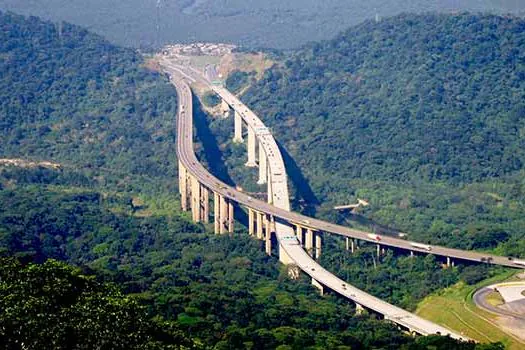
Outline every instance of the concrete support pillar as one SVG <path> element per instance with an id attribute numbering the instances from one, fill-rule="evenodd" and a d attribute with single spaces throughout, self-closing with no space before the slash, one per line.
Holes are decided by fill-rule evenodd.
<path id="1" fill-rule="evenodd" d="M 316 280 L 312 278 L 312 285 L 319 289 L 321 297 L 322 296 L 324 295 L 324 287 L 321 283 Z"/>
<path id="2" fill-rule="evenodd" d="M 234 229 L 234 206 L 232 201 L 230 200 L 227 201 L 228 205 L 228 231 L 229 233 L 233 233 Z"/>
<path id="3" fill-rule="evenodd" d="M 248 208 L 249 224 L 249 235 L 254 235 L 254 228 L 255 224 L 254 211 L 250 208 Z"/>
<path id="4" fill-rule="evenodd" d="M 243 140 L 242 131 L 242 119 L 241 114 L 237 111 L 235 111 L 234 122 L 234 137 L 233 142 L 237 143 L 241 143 L 245 140 Z"/>
<path id="5" fill-rule="evenodd" d="M 346 250 L 350 250 L 352 254 L 353 253 L 354 253 L 356 249 L 357 243 L 356 245 L 356 240 L 352 238 L 346 237 Z"/>
<path id="6" fill-rule="evenodd" d="M 183 163 L 179 161 L 179 191 L 181 198 L 181 206 L 183 211 L 187 211 L 188 209 L 188 195 L 187 188 L 188 190 L 187 179 L 187 173 L 186 168 L 181 164 Z"/>
<path id="7" fill-rule="evenodd" d="M 286 251 L 283 247 L 283 246 L 279 244 L 279 261 L 284 265 L 289 265 L 294 263 L 294 262 L 290 257 Z"/>
<path id="8" fill-rule="evenodd" d="M 454 261 L 449 257 L 447 257 L 447 265 L 445 266 L 450 267 L 454 267 Z"/>
<path id="9" fill-rule="evenodd" d="M 225 118 L 229 117 L 230 111 L 230 107 L 227 102 L 223 99 L 221 102 L 221 110 L 223 114 L 224 118 Z"/>
<path id="10" fill-rule="evenodd" d="M 273 217 L 269 217 L 265 216 L 265 251 L 267 255 L 271 256 L 272 247 L 271 243 L 272 231 L 272 227 Z"/>
<path id="11" fill-rule="evenodd" d="M 226 233 L 226 222 L 228 215 L 228 204 L 225 197 L 224 196 L 220 196 L 220 216 L 219 221 L 220 219 L 220 224 L 219 233 L 222 234 Z"/>
<path id="12" fill-rule="evenodd" d="M 219 234 L 220 232 L 220 196 L 218 193 L 214 192 L 214 230 L 215 234 Z"/>
<path id="13" fill-rule="evenodd" d="M 271 181 L 270 177 L 269 179 L 269 175 L 268 173 L 267 186 L 267 194 L 268 192 L 267 202 L 270 204 L 274 203 L 273 202 L 273 187 Z"/>
<path id="14" fill-rule="evenodd" d="M 256 213 L 257 219 L 256 229 L 257 233 L 257 239 L 263 240 L 262 239 L 264 238 L 263 233 L 263 214 L 258 212 Z"/>
<path id="15" fill-rule="evenodd" d="M 303 230 L 301 226 L 297 225 L 296 228 L 296 232 L 297 238 L 300 244 L 300 245 L 304 247 L 304 245 Z"/>
<path id="16" fill-rule="evenodd" d="M 201 185 L 201 190 L 200 188 L 201 196 L 201 203 L 202 207 L 201 216 L 201 221 L 205 223 L 209 223 L 209 192 L 207 188 Z"/>
<path id="17" fill-rule="evenodd" d="M 256 138 L 255 131 L 250 127 L 248 127 L 248 141 L 247 146 L 248 156 L 248 160 L 246 164 L 244 164 L 248 167 L 255 167 L 257 166 L 256 159 Z"/>
<path id="18" fill-rule="evenodd" d="M 381 253 L 381 248 L 380 244 L 377 244 L 377 257 L 380 257 Z"/>
<path id="19" fill-rule="evenodd" d="M 308 228 L 306 232 L 305 243 L 305 248 L 307 252 L 310 256 L 313 256 L 313 232 L 312 230 Z"/>
<path id="20" fill-rule="evenodd" d="M 411 250 L 410 253 L 410 257 L 414 257 L 414 251 Z"/>
<path id="21" fill-rule="evenodd" d="M 296 280 L 300 278 L 300 269 L 294 262 L 290 257 L 286 251 L 282 246 L 283 245 L 279 245 L 279 260 L 282 264 L 287 266 L 287 270 L 289 278 L 293 280 Z"/>
<path id="22" fill-rule="evenodd" d="M 365 311 L 364 307 L 361 304 L 357 303 L 356 304 L 356 315 L 362 315 Z"/>
<path id="23" fill-rule="evenodd" d="M 322 233 L 320 232 L 316 232 L 315 235 L 315 259 L 319 259 L 321 255 L 322 247 Z"/>
<path id="24" fill-rule="evenodd" d="M 192 213 L 192 217 L 194 222 L 200 222 L 201 216 L 201 207 L 200 188 L 200 184 L 196 178 L 195 177 L 191 177 L 191 199 Z"/>
<path id="25" fill-rule="evenodd" d="M 288 275 L 291 279 L 295 280 L 299 278 L 300 278 L 300 269 L 291 258 L 281 244 L 279 244 L 278 247 L 279 260 L 283 265 L 287 266 L 287 269 Z"/>
<path id="26" fill-rule="evenodd" d="M 267 183 L 267 160 L 265 152 L 262 146 L 259 143 L 259 178 L 257 182 L 257 184 L 261 185 Z"/>

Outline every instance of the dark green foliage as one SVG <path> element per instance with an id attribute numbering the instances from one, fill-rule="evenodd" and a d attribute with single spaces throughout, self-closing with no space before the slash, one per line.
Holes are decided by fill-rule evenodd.
<path id="1" fill-rule="evenodd" d="M 265 255 L 259 244 L 241 231 L 232 236 L 216 236 L 202 233 L 202 228 L 192 224 L 175 212 L 161 210 L 152 200 L 139 204 L 127 195 L 102 193 L 93 190 L 55 185 L 15 183 L 12 177 L 0 194 L 0 240 L 3 255 L 16 255 L 25 260 L 43 261 L 49 257 L 56 257 L 85 267 L 105 280 L 116 282 L 124 291 L 136 293 L 148 307 L 149 313 L 166 319 L 189 336 L 206 344 L 219 347 L 243 348 L 249 343 L 257 349 L 271 349 L 279 346 L 331 348 L 337 345 L 361 348 L 381 347 L 392 350 L 413 343 L 413 339 L 402 335 L 393 326 L 369 317 L 355 317 L 353 304 L 336 297 L 320 298 L 307 279 L 293 282 L 288 280 L 285 271 L 279 271 L 277 261 Z M 390 256 L 373 269 L 372 255 L 364 252 L 340 265 L 328 256 L 322 263 L 351 280 L 357 277 L 371 291 L 405 306 L 411 306 L 415 298 L 436 288 L 436 283 L 450 284 L 458 278 L 453 270 L 438 270 L 435 261 L 405 259 L 397 262 Z M 415 280 L 426 280 L 425 286 L 413 284 Z M 361 279 L 363 271 L 370 275 L 370 279 Z M 405 289 L 397 290 L 393 285 L 403 285 Z M 413 296 L 408 289 L 418 290 Z"/>
<path id="2" fill-rule="evenodd" d="M 0 251 L 4 254 L 8 253 L 27 257 L 36 261 L 42 261 L 48 258 L 63 259 L 71 259 L 78 263 L 85 263 L 102 257 L 109 253 L 118 254 L 140 250 L 142 245 L 160 234 L 164 239 L 177 233 L 202 231 L 202 229 L 179 216 L 173 216 L 168 220 L 161 218 L 133 217 L 135 210 L 130 196 L 108 196 L 92 190 L 59 188 L 52 190 L 33 186 L 25 188 L 15 189 L 6 189 L 0 192 L 0 232 L 7 232 L 0 239 Z M 108 245 L 106 249 L 102 249 L 102 244 Z"/>
<path id="3" fill-rule="evenodd" d="M 460 278 L 465 282 L 470 285 L 473 285 L 487 278 L 487 269 L 479 266 L 467 266 L 462 269 L 462 270 L 460 274 Z"/>
<path id="4" fill-rule="evenodd" d="M 225 85 L 227 89 L 234 93 L 237 93 L 243 89 L 249 82 L 250 74 L 246 72 L 240 71 L 233 71 L 227 78 L 225 82 Z"/>
<path id="5" fill-rule="evenodd" d="M 412 350 L 426 350 L 430 349 L 437 350 L 470 350 L 468 349 L 477 350 L 504 350 L 505 348 L 502 343 L 484 344 L 476 344 L 472 343 L 466 344 L 459 344 L 453 340 L 449 338 L 440 337 L 436 336 L 428 336 L 416 340 L 415 344 L 410 345 L 405 349 Z"/>
<path id="6" fill-rule="evenodd" d="M 141 58 L 131 51 L 117 48 L 78 28 L 65 24 L 59 34 L 56 27 L 33 18 L 28 20 L 12 15 L 0 15 L 4 28 L 0 53 L 0 68 L 5 78 L 0 96 L 2 156 L 51 160 L 62 164 L 59 170 L 1 167 L 0 172 L 0 255 L 44 263 L 25 267 L 13 262 L 1 268 L 2 308 L 10 311 L 1 315 L 2 343 L 10 345 L 21 339 L 31 348 L 168 348 L 169 344 L 191 344 L 188 337 L 209 347 L 268 349 L 281 347 L 294 349 L 361 348 L 397 349 L 417 344 L 413 338 L 403 335 L 392 325 L 367 316 L 355 317 L 352 304 L 335 297 L 319 298 L 307 279 L 291 283 L 276 261 L 263 253 L 260 243 L 249 238 L 242 229 L 230 236 L 207 235 L 205 226 L 192 224 L 186 215 L 179 212 L 172 185 L 176 176 L 174 153 L 173 117 L 175 110 L 174 91 L 160 78 L 140 68 Z M 135 294 L 146 306 L 148 313 L 130 296 L 124 296 L 115 288 L 99 284 L 75 270 L 55 262 L 48 258 L 57 258 L 79 266 L 102 279 L 117 283 L 125 292 Z M 453 280 L 445 273 L 434 273 L 440 279 Z M 489 239 L 501 236 L 496 229 Z M 433 275 L 430 267 L 423 273 Z"/>
<path id="7" fill-rule="evenodd" d="M 23 266 L 14 259 L 0 259 L 0 341 L 5 349 L 154 349 L 162 348 L 167 349 L 193 348 L 193 343 L 172 325 L 164 324 L 161 320 L 150 320 L 145 309 L 134 299 L 124 295 L 113 286 L 101 284 L 95 281 L 93 277 L 82 275 L 80 270 L 50 259 L 42 265 L 30 264 Z"/>
<path id="8" fill-rule="evenodd" d="M 469 284 L 473 284 L 502 272 L 502 269 L 484 264 L 466 265 L 460 265 L 455 268 L 445 268 L 446 259 L 437 257 L 433 255 L 416 254 L 412 257 L 403 252 L 396 252 L 389 250 L 377 258 L 376 246 L 362 242 L 354 253 L 345 250 L 345 240 L 325 235 L 323 246 L 324 253 L 321 258 L 321 264 L 344 280 L 384 300 L 408 310 L 415 310 L 419 302 L 427 296 L 439 290 L 450 286 L 461 280 Z"/>
<path id="9" fill-rule="evenodd" d="M 0 192 L 0 239 L 3 255 L 16 255 L 25 260 L 43 261 L 49 257 L 57 257 L 72 263 L 85 266 L 106 280 L 117 282 L 125 291 L 137 293 L 148 306 L 151 315 L 159 315 L 174 322 L 185 333 L 208 344 L 224 344 L 252 342 L 256 348 L 273 348 L 265 343 L 278 345 L 287 344 L 299 347 L 304 345 L 325 347 L 327 343 L 381 345 L 407 344 L 411 339 L 400 335 L 393 326 L 367 318 L 354 318 L 352 305 L 340 299 L 320 299 L 307 280 L 292 282 L 277 269 L 277 261 L 266 256 L 259 243 L 244 235 L 219 237 L 200 233 L 198 227 L 175 215 L 142 215 L 151 209 L 145 204 L 137 210 L 128 196 L 103 195 L 94 191 L 55 187 L 47 188 L 19 185 Z M 309 329 L 307 338 L 298 336 Z M 283 336 L 282 332 L 296 334 L 295 336 Z"/>
<path id="10" fill-rule="evenodd" d="M 17 157 L 35 159 L 52 160 L 63 165 L 86 169 L 97 175 L 101 183 L 112 182 L 123 186 L 133 183 L 141 183 L 141 187 L 148 186 L 137 176 L 146 176 L 150 179 L 156 179 L 157 185 L 173 187 L 165 180 L 176 177 L 176 162 L 173 147 L 175 137 L 173 127 L 176 110 L 175 91 L 164 79 L 142 67 L 143 59 L 133 51 L 116 47 L 83 29 L 63 23 L 60 36 L 56 25 L 34 18 L 26 19 L 17 15 L 0 13 L 0 22 L 4 28 L 0 34 L 0 129 L 0 153 L 4 157 Z"/>
<path id="11" fill-rule="evenodd" d="M 202 99 L 203 104 L 209 107 L 213 107 L 217 106 L 220 102 L 220 99 L 218 95 L 212 92 L 209 92 L 205 94 Z"/>
<path id="12" fill-rule="evenodd" d="M 390 250 L 385 256 L 377 257 L 375 247 L 364 245 L 352 255 L 345 251 L 343 245 L 339 244 L 328 249 L 328 254 L 324 255 L 321 263 L 331 271 L 335 271 L 341 278 L 382 299 L 409 310 L 414 310 L 422 299 L 433 292 L 451 285 L 458 281 L 458 271 L 454 269 L 442 269 L 442 262 L 438 261 L 433 255 L 411 257 L 400 255 L 395 256 Z"/>
<path id="13" fill-rule="evenodd" d="M 522 59 L 525 54 L 525 24 L 523 20 L 489 16 L 406 15 L 376 23 L 368 22 L 345 32 L 331 41 L 313 44 L 296 52 L 284 62 L 285 67 L 272 69 L 244 97 L 260 110 L 270 126 L 294 122 L 295 128 L 277 128 L 276 135 L 296 155 L 300 155 L 302 168 L 321 168 L 349 178 L 364 177 L 383 180 L 424 178 L 429 180 L 444 179 L 456 182 L 477 180 L 514 173 L 522 168 L 525 161 L 523 138 L 525 114 L 525 64 Z M 320 163 L 316 157 L 320 154 L 324 155 Z"/>
<path id="14" fill-rule="evenodd" d="M 525 145 L 525 20 L 514 18 L 479 15 L 403 15 L 379 22 L 368 22 L 348 30 L 332 40 L 313 44 L 289 54 L 285 60 L 271 69 L 244 94 L 243 99 L 255 109 L 299 166 L 317 199 L 326 204 L 317 210 L 322 215 L 344 221 L 344 216 L 332 212 L 333 205 L 355 202 L 357 198 L 365 198 L 372 204 L 361 213 L 374 221 L 411 234 L 411 239 L 469 249 L 490 249 L 499 246 L 500 252 L 518 256 L 523 254 L 524 183 Z M 296 194 L 295 207 L 303 209 L 305 205 Z"/>

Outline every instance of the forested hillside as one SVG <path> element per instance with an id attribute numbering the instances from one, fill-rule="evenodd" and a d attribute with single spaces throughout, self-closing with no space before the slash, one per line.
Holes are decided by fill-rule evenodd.
<path id="1" fill-rule="evenodd" d="M 0 81 L 0 153 L 5 158 L 18 157 L 41 160 L 52 160 L 66 167 L 89 169 L 97 176 L 98 182 L 117 181 L 120 187 L 124 188 L 134 182 L 144 187 L 149 183 L 154 186 L 168 185 L 163 180 L 177 176 L 175 167 L 173 121 L 176 108 L 175 93 L 167 81 L 143 67 L 142 58 L 132 50 L 119 48 L 81 28 L 65 23 L 60 27 L 33 17 L 28 19 L 16 15 L 0 14 L 3 29 L 0 33 L 0 70 L 2 77 Z"/>
<path id="2" fill-rule="evenodd" d="M 313 198 L 326 205 L 320 211 L 338 221 L 344 219 L 329 209 L 331 205 L 355 201 L 358 196 L 372 203 L 365 211 L 369 218 L 416 235 L 418 239 L 466 248 L 491 248 L 509 239 L 508 252 L 519 256 L 524 249 L 514 249 L 522 236 L 525 190 L 524 176 L 525 148 L 525 21 L 514 18 L 463 14 L 455 15 L 429 15 L 403 15 L 377 22 L 367 22 L 344 32 L 332 40 L 309 45 L 288 55 L 283 61 L 267 71 L 263 79 L 253 85 L 242 97 L 259 113 L 297 165 L 307 182 L 298 184 L 296 199 L 300 199 L 302 190 L 312 190 Z M 476 244 L 464 239 L 465 235 L 475 236 Z"/>
<path id="3" fill-rule="evenodd" d="M 370 349 L 425 349 L 431 346 L 440 349 L 476 349 L 476 344 L 460 344 L 450 339 L 439 337 L 412 338 L 399 332 L 394 326 L 368 315 L 356 316 L 353 305 L 333 296 L 320 298 L 307 279 L 290 281 L 276 259 L 266 256 L 259 242 L 248 237 L 241 226 L 235 234 L 224 236 L 211 235 L 205 226 L 192 223 L 186 214 L 180 212 L 176 192 L 176 167 L 174 135 L 175 91 L 163 78 L 143 68 L 143 59 L 133 51 L 118 48 L 80 28 L 66 24 L 61 26 L 11 14 L 0 14 L 0 55 L 0 159 L 0 310 L 0 343 L 9 349 L 27 348 L 72 349 L 110 348 L 133 349 L 203 348 L 226 349 Z"/>
<path id="4" fill-rule="evenodd" d="M 24 169 L 0 167 L 0 255 L 14 257 L 18 260 L 0 260 L 0 306 L 11 311 L 0 315 L 0 339 L 10 347 L 21 341 L 37 349 L 39 345 L 52 343 L 55 349 L 94 348 L 103 343 L 118 349 L 152 349 L 195 345 L 199 348 L 230 349 L 274 349 L 280 346 L 295 349 L 373 349 L 427 349 L 429 345 L 439 349 L 479 349 L 474 344 L 459 344 L 449 339 L 437 337 L 412 338 L 401 333 L 392 325 L 367 315 L 356 317 L 353 304 L 334 296 L 320 297 L 307 278 L 290 282 L 285 269 L 280 269 L 277 260 L 266 256 L 260 242 L 249 237 L 243 229 L 230 236 L 218 236 L 205 232 L 204 227 L 192 224 L 178 212 L 178 203 L 161 198 L 135 197 L 125 193 L 81 187 L 83 176 L 67 170 Z M 409 271 L 423 278 L 435 277 L 453 282 L 458 275 L 454 270 L 441 270 L 431 261 L 422 266 L 420 258 L 411 260 Z M 59 259 L 81 267 L 82 271 L 53 262 L 49 258 Z M 388 280 L 381 279 L 384 295 L 391 299 Z M 376 280 L 383 274 L 380 269 L 370 275 Z M 495 345 L 484 349 L 501 349 Z M 30 330 L 20 324 L 32 325 Z M 348 266 L 341 266 L 347 274 Z M 435 289 L 435 284 L 425 290 Z"/>

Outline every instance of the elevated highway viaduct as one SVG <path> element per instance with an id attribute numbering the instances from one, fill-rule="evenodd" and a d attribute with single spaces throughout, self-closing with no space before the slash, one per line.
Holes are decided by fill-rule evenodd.
<path id="1" fill-rule="evenodd" d="M 291 266 L 291 275 L 297 275 L 300 270 L 312 277 L 312 283 L 323 292 L 327 288 L 355 302 L 358 310 L 365 308 L 371 310 L 411 332 L 425 335 L 432 334 L 449 335 L 454 338 L 463 339 L 466 338 L 449 330 L 381 300 L 348 284 L 319 265 L 312 257 L 321 255 L 322 232 L 337 234 L 348 238 L 371 242 L 380 246 L 389 246 L 412 251 L 416 248 L 404 240 L 383 236 L 380 242 L 371 238 L 369 233 L 348 228 L 305 216 L 290 211 L 286 174 L 283 160 L 276 143 L 271 134 L 258 117 L 228 91 L 220 86 L 213 86 L 191 69 L 164 62 L 163 66 L 176 88 L 179 102 L 177 124 L 178 137 L 177 144 L 177 153 L 179 161 L 179 186 L 181 194 L 181 204 L 184 210 L 191 210 L 194 221 L 208 222 L 211 213 L 209 207 L 211 192 L 213 196 L 213 213 L 215 233 L 233 232 L 234 218 L 233 204 L 245 206 L 249 214 L 249 234 L 265 241 L 266 253 L 272 254 L 272 234 L 277 238 L 280 261 Z M 254 145 L 258 143 L 259 153 L 259 167 L 265 166 L 265 170 L 259 170 L 259 181 L 268 183 L 268 203 L 256 199 L 225 184 L 208 172 L 196 158 L 193 147 L 192 94 L 187 81 L 192 82 L 199 81 L 204 82 L 212 88 L 235 113 L 235 141 L 243 142 L 242 127 L 243 121 L 248 129 L 248 159 L 247 166 L 257 166 Z M 425 253 L 430 253 L 452 258 L 517 267 L 512 261 L 507 258 L 435 246 L 431 250 L 421 249 Z"/>
<path id="2" fill-rule="evenodd" d="M 266 183 L 265 175 L 269 178 L 268 185 L 268 192 L 271 205 L 266 205 L 261 211 L 282 219 L 290 223 L 303 232 L 311 231 L 324 232 L 342 236 L 348 239 L 348 249 L 355 245 L 356 240 L 370 242 L 377 245 L 379 249 L 384 246 L 396 248 L 410 252 L 418 252 L 440 256 L 452 263 L 453 259 L 481 263 L 486 263 L 515 268 L 524 268 L 523 261 L 518 260 L 508 257 L 451 248 L 436 245 L 416 244 L 407 240 L 389 236 L 381 236 L 379 241 L 371 236 L 370 232 L 350 228 L 310 217 L 290 211 L 286 180 L 286 174 L 282 158 L 274 139 L 262 122 L 253 112 L 225 88 L 212 85 L 190 67 L 174 65 L 166 61 L 163 67 L 169 72 L 176 72 L 193 82 L 198 81 L 207 85 L 221 97 L 224 104 L 230 106 L 235 112 L 235 132 L 234 141 L 243 141 L 242 135 L 243 121 L 248 129 L 248 159 L 247 166 L 257 166 L 255 146 L 257 140 L 259 140 L 259 152 L 260 164 L 267 164 L 271 170 L 268 174 L 263 166 L 259 167 L 259 183 Z M 278 188 L 277 192 L 271 187 Z M 244 198 L 251 198 L 245 194 Z M 261 148 L 266 151 L 261 153 Z"/>

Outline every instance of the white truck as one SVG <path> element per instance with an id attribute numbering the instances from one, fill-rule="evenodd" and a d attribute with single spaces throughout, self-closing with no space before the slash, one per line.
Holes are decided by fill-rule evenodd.
<path id="1" fill-rule="evenodd" d="M 380 236 L 376 234 L 368 234 L 367 236 L 371 239 L 376 240 L 374 241 L 379 241 L 381 240 L 381 236 Z"/>
<path id="2" fill-rule="evenodd" d="M 525 266 L 525 261 L 523 260 L 513 260 L 513 263 L 517 265 L 524 266 Z"/>
<path id="3" fill-rule="evenodd" d="M 433 250 L 431 249 L 433 248 L 429 245 L 424 244 L 415 242 L 410 242 L 410 245 L 416 248 L 423 249 L 429 251 Z"/>

